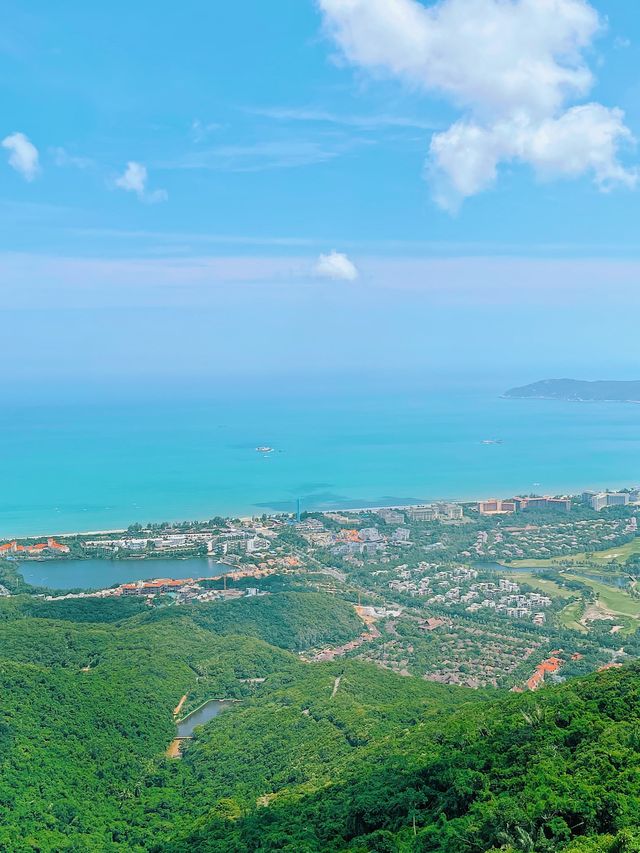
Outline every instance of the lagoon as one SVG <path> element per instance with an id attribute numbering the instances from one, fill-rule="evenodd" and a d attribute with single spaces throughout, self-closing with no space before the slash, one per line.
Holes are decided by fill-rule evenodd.
<path id="1" fill-rule="evenodd" d="M 219 575 L 232 570 L 230 567 L 207 557 L 193 557 L 185 559 L 171 558 L 110 560 L 100 559 L 26 561 L 16 564 L 27 582 L 36 586 L 44 586 L 58 590 L 107 588 L 116 584 L 166 577 L 178 579 L 203 577 Z"/>

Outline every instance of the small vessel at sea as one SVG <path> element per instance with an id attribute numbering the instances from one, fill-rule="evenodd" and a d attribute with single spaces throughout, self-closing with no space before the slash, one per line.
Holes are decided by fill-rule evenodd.
<path id="1" fill-rule="evenodd" d="M 273 448 L 269 446 L 259 446 L 255 448 L 257 452 L 264 453 L 270 453 L 274 452 L 274 448 Z"/>
<path id="2" fill-rule="evenodd" d="M 503 444 L 503 443 L 502 439 L 486 439 L 481 441 L 482 446 L 483 445 L 499 445 Z"/>

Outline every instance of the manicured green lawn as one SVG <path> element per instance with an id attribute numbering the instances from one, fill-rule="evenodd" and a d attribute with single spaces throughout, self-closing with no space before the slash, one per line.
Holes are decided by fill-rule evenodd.
<path id="1" fill-rule="evenodd" d="M 593 558 L 602 562 L 609 562 L 615 560 L 622 562 L 632 556 L 640 553 L 640 537 L 636 537 L 634 540 L 621 546 L 601 552 L 597 552 L 593 554 Z"/>
<path id="2" fill-rule="evenodd" d="M 527 559 L 509 561 L 505 561 L 504 565 L 508 567 L 518 568 L 522 567 L 545 568 L 554 567 L 560 558 L 537 559 L 529 558 Z M 561 558 L 564 559 L 574 559 L 572 558 Z"/>
<path id="3" fill-rule="evenodd" d="M 582 633 L 587 633 L 588 629 L 578 621 L 582 616 L 584 605 L 582 600 L 578 600 L 569 604 L 559 613 L 558 618 L 561 624 L 569 629 L 576 630 Z"/>
<path id="4" fill-rule="evenodd" d="M 553 581 L 541 578 L 534 573 L 524 572 L 514 572 L 507 575 L 515 582 L 521 582 L 545 593 L 553 598 L 559 598 L 568 599 L 576 594 L 561 587 Z"/>
<path id="5" fill-rule="evenodd" d="M 505 565 L 514 567 L 525 566 L 539 567 L 541 568 L 554 566 L 561 562 L 565 563 L 567 562 L 576 563 L 585 562 L 588 558 L 601 563 L 608 563 L 614 561 L 623 562 L 631 556 L 636 554 L 640 554 L 640 537 L 636 537 L 635 539 L 623 545 L 598 552 L 594 552 L 590 554 L 582 553 L 568 556 L 556 557 L 544 559 L 525 559 L 507 562 Z"/>
<path id="6" fill-rule="evenodd" d="M 603 607 L 617 614 L 630 617 L 636 620 L 640 623 L 640 599 L 636 599 L 623 590 L 618 589 L 584 575 L 577 575 L 566 573 L 564 576 L 568 579 L 582 582 L 588 585 L 596 592 L 599 601 Z"/>

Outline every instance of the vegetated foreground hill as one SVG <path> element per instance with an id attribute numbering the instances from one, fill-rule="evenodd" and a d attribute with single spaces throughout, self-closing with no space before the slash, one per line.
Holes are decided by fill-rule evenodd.
<path id="1" fill-rule="evenodd" d="M 640 402 L 640 381 L 586 381 L 570 379 L 548 379 L 506 391 L 504 396 L 508 398 L 533 398 L 573 401 Z"/>
<path id="2" fill-rule="evenodd" d="M 531 694 L 471 691 L 403 677 L 353 660 L 311 665 L 259 637 L 281 629 L 270 623 L 288 616 L 283 642 L 294 649 L 302 640 L 294 625 L 301 614 L 314 615 L 316 630 L 326 637 L 347 604 L 324 595 L 285 594 L 257 600 L 237 611 L 255 636 L 239 636 L 228 622 L 229 604 L 166 608 L 116 619 L 118 602 L 95 602 L 97 621 L 87 621 L 90 605 L 83 603 L 74 622 L 72 607 L 35 610 L 27 598 L 0 602 L 0 851 L 155 851 L 159 853 L 273 850 L 306 853 L 313 851 L 433 851 L 439 853 L 498 850 L 585 853 L 620 853 L 640 850 L 634 835 L 640 821 L 640 665 L 611 670 Z M 182 694 L 189 693 L 188 709 L 215 695 L 242 700 L 198 731 L 179 762 L 163 755 L 176 730 L 171 715 Z"/>
<path id="3" fill-rule="evenodd" d="M 268 806 L 245 812 L 241 801 L 230 798 L 189 834 L 157 848 L 168 853 L 194 849 L 201 851 L 285 850 L 290 851 L 429 851 L 436 853 L 460 853 L 464 851 L 568 851 L 572 853 L 640 851 L 640 667 L 634 666 L 624 670 L 613 670 L 533 694 L 503 695 L 497 700 L 473 703 L 440 715 L 426 715 L 412 726 L 399 724 L 393 734 L 373 739 L 333 773 L 329 781 L 319 778 L 317 786 L 301 786 L 270 798 Z M 185 766 L 195 774 L 207 759 L 201 754 L 212 748 L 222 731 L 210 728 Z M 248 730 L 236 719 L 240 765 Z M 231 718 L 226 719 L 225 737 L 231 737 Z M 256 750 L 249 740 L 249 755 Z"/>

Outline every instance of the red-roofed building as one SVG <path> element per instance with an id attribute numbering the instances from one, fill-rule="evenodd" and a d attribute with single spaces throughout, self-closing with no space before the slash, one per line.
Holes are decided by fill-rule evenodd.
<path id="1" fill-rule="evenodd" d="M 45 555 L 49 553 L 62 555 L 70 553 L 70 548 L 56 541 L 53 537 L 49 537 L 46 542 L 32 545 L 20 545 L 16 540 L 0 545 L 0 555 L 39 556 Z"/>
<path id="2" fill-rule="evenodd" d="M 150 594 L 166 592 L 178 589 L 188 584 L 194 584 L 193 578 L 183 579 L 165 579 L 155 579 L 151 581 L 123 584 L 120 588 L 124 595 Z"/>
<path id="3" fill-rule="evenodd" d="M 564 663 L 564 660 L 554 655 L 552 655 L 537 666 L 535 672 L 526 683 L 529 690 L 535 691 L 544 684 L 545 678 L 545 674 L 549 673 L 551 674 L 557 672 Z"/>

